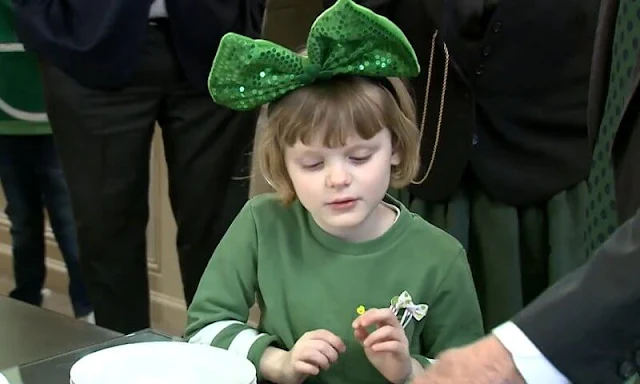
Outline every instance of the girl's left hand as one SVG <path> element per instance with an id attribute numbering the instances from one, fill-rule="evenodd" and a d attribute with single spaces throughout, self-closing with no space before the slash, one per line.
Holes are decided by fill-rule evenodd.
<path id="1" fill-rule="evenodd" d="M 384 309 L 370 309 L 358 317 L 353 324 L 355 338 L 363 345 L 366 356 L 375 368 L 390 382 L 396 384 L 403 384 L 412 372 L 412 361 L 409 351 L 409 344 L 405 332 L 397 318 L 389 308 Z M 366 329 L 375 325 L 377 329 L 371 333 Z"/>

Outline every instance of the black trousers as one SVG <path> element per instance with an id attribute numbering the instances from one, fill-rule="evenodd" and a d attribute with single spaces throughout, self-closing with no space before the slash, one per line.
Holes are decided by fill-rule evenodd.
<path id="1" fill-rule="evenodd" d="M 196 89 L 186 80 L 175 55 L 166 27 L 151 26 L 135 73 L 130 83 L 122 89 L 105 91 L 86 88 L 58 69 L 43 63 L 42 72 L 49 117 L 68 182 L 77 225 L 81 267 L 87 283 L 88 293 L 94 307 L 97 324 L 126 334 L 150 326 L 146 249 L 146 228 L 149 214 L 148 201 L 150 147 L 156 120 L 161 128 L 169 177 L 169 197 L 178 227 L 177 247 L 186 303 L 190 304 L 202 274 L 215 248 L 228 227 L 247 199 L 246 165 L 257 118 L 256 113 L 239 113 L 216 105 L 207 92 Z"/>

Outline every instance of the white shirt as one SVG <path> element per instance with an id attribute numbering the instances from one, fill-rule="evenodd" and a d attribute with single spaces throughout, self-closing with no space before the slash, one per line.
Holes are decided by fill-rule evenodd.
<path id="1" fill-rule="evenodd" d="M 520 329 L 513 322 L 506 322 L 493 330 L 492 332 L 512 355 L 516 367 L 525 380 L 529 384 L 570 384 L 570 381 L 547 360 L 547 359 Z"/>
<path id="2" fill-rule="evenodd" d="M 150 7 L 149 18 L 157 18 L 168 17 L 168 14 L 166 9 L 165 0 L 154 0 L 154 1 Z M 184 1 L 191 1 L 189 0 L 181 0 Z"/>

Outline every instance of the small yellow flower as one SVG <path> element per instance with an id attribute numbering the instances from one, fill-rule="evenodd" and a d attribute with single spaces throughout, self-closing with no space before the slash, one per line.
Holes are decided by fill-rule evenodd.
<path id="1" fill-rule="evenodd" d="M 362 305 L 360 305 L 356 310 L 357 314 L 360 315 L 364 314 L 366 310 L 364 306 Z"/>

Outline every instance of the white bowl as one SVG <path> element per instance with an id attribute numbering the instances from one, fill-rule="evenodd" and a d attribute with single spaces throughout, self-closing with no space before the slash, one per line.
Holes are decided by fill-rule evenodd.
<path id="1" fill-rule="evenodd" d="M 167 342 L 160 341 L 129 344 L 112 347 L 92 353 L 78 360 L 70 370 L 70 384 L 215 384 L 256 384 L 256 370 L 252 363 L 246 359 L 235 355 L 226 350 L 203 345 L 191 344 L 180 342 Z"/>

